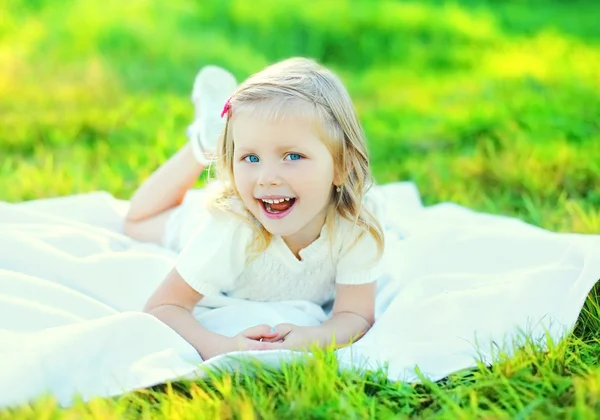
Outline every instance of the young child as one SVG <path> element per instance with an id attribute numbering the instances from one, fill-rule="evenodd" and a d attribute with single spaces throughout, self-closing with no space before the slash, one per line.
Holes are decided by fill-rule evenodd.
<path id="1" fill-rule="evenodd" d="M 331 72 L 308 59 L 292 58 L 273 65 L 252 76 L 237 88 L 233 75 L 215 66 L 205 67 L 197 76 L 192 95 L 196 113 L 194 122 L 188 129 L 189 142 L 153 174 L 134 194 L 125 223 L 125 232 L 135 239 L 155 242 L 181 250 L 174 267 L 148 301 L 145 310 L 172 328 L 195 347 L 204 360 L 234 350 L 302 349 L 314 344 L 325 347 L 334 339 L 337 345 L 347 344 L 363 335 L 373 325 L 376 280 L 382 273 L 381 257 L 384 245 L 380 203 L 370 188 L 372 181 L 364 136 L 351 100 L 340 80 Z M 316 328 L 289 324 L 261 325 L 245 330 L 231 338 L 207 330 L 191 315 L 194 308 L 203 297 L 222 293 L 232 297 L 258 301 L 309 300 L 319 304 L 334 300 L 332 317 Z M 206 198 L 206 206 L 185 205 L 184 197 L 202 171 L 214 158 L 218 180 L 209 188 L 214 192 Z"/>

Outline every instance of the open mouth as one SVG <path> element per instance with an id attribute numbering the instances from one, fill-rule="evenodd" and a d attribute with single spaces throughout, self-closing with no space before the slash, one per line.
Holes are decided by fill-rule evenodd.
<path id="1" fill-rule="evenodd" d="M 276 199 L 258 199 L 259 202 L 265 213 L 269 217 L 276 218 L 280 218 L 286 215 L 291 211 L 294 206 L 296 202 L 296 197 L 284 197 Z"/>

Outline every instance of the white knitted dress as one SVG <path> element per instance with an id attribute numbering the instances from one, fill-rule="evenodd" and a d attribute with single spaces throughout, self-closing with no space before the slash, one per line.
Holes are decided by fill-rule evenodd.
<path id="1" fill-rule="evenodd" d="M 336 231 L 331 239 L 324 227 L 318 239 L 300 251 L 300 260 L 293 254 L 280 236 L 274 236 L 268 248 L 256 259 L 247 262 L 246 247 L 255 235 L 252 227 L 241 218 L 228 214 L 212 215 L 206 210 L 203 191 L 198 189 L 174 213 L 167 224 L 164 244 L 174 249 L 183 248 L 176 261 L 176 269 L 185 281 L 198 292 L 206 296 L 222 294 L 232 297 L 258 301 L 274 301 L 307 300 L 321 305 L 332 299 L 336 284 L 361 284 L 373 282 L 382 275 L 382 264 L 376 261 L 377 248 L 375 241 L 367 234 L 354 241 L 359 228 L 354 228 L 351 222 L 338 217 Z M 364 205 L 383 223 L 381 198 L 371 191 L 366 195 Z"/>

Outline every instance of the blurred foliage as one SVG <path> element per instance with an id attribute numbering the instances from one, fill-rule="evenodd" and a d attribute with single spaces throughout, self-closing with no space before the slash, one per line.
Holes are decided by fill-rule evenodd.
<path id="1" fill-rule="evenodd" d="M 348 86 L 369 140 L 374 173 L 379 183 L 409 179 L 417 183 L 427 204 L 449 200 L 487 212 L 514 215 L 550 229 L 584 232 L 599 232 L 600 118 L 600 8 L 596 1 L 405 1 L 328 1 L 310 4 L 299 0 L 170 1 L 6 0 L 0 5 L 0 172 L 0 200 L 17 201 L 103 189 L 126 199 L 141 181 L 185 142 L 183 133 L 193 114 L 188 95 L 196 71 L 208 62 L 225 66 L 241 80 L 274 61 L 296 55 L 311 56 L 336 71 Z"/>

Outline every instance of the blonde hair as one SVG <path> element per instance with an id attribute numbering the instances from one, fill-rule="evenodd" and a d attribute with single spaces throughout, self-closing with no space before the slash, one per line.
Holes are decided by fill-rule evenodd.
<path id="1" fill-rule="evenodd" d="M 378 251 L 377 258 L 381 257 L 384 245 L 384 238 L 381 224 L 362 204 L 365 193 L 373 183 L 364 134 L 347 90 L 335 74 L 311 60 L 303 58 L 291 58 L 272 65 L 253 75 L 240 85 L 230 100 L 226 123 L 217 147 L 219 157 L 215 165 L 216 177 L 222 181 L 222 188 L 209 203 L 210 207 L 233 211 L 232 202 L 240 199 L 236 189 L 233 170 L 234 160 L 234 141 L 230 125 L 236 113 L 243 109 L 249 109 L 262 116 L 276 119 L 288 113 L 302 113 L 314 119 L 319 135 L 333 157 L 335 180 L 340 180 L 339 191 L 335 191 L 326 217 L 326 225 L 332 239 L 335 226 L 335 212 L 363 229 L 354 243 L 366 232 L 371 235 L 377 244 Z M 249 246 L 248 252 L 255 256 L 267 249 L 272 236 L 246 208 L 244 218 L 255 230 L 255 239 Z"/>

